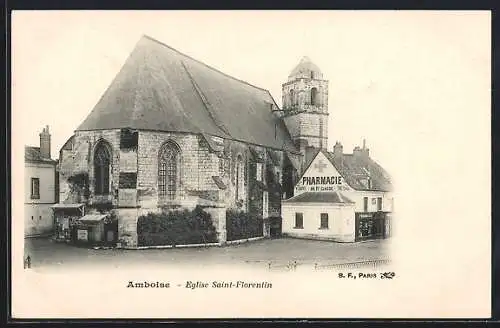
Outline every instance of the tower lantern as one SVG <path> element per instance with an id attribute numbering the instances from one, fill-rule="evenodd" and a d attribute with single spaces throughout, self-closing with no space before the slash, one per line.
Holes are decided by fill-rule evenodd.
<path id="1" fill-rule="evenodd" d="M 309 57 L 303 57 L 299 63 L 291 72 L 286 83 L 282 83 L 282 101 L 284 113 L 283 118 L 290 132 L 295 143 L 300 149 L 302 153 L 305 153 L 305 145 L 317 148 L 327 149 L 328 137 L 328 81 L 323 78 L 323 75 L 319 67 L 312 62 Z"/>

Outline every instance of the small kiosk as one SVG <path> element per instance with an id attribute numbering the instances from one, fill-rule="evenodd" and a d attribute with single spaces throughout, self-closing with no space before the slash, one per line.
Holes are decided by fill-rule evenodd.
<path id="1" fill-rule="evenodd" d="M 55 233 L 54 237 L 56 241 L 61 241 L 83 246 L 115 246 L 117 240 L 118 228 L 118 220 L 109 214 L 94 213 L 86 214 L 85 204 L 77 203 L 75 204 L 56 204 L 52 206 L 54 214 Z"/>
<path id="2" fill-rule="evenodd" d="M 75 243 L 81 245 L 96 246 L 113 245 L 116 241 L 117 228 L 116 220 L 112 220 L 109 214 L 87 214 L 76 221 L 74 228 Z"/>
<path id="3" fill-rule="evenodd" d="M 60 203 L 51 206 L 54 214 L 55 235 L 54 237 L 56 241 L 65 241 L 69 242 L 72 241 L 72 228 L 76 223 L 77 220 L 84 216 L 85 212 L 85 205 L 80 203 L 72 204 L 68 204 Z"/>

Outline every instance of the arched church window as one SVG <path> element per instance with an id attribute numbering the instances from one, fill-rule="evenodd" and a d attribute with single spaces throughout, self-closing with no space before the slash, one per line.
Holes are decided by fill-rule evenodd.
<path id="1" fill-rule="evenodd" d="M 173 141 L 167 141 L 161 148 L 159 153 L 158 170 L 158 193 L 160 198 L 165 198 L 169 200 L 172 200 L 176 198 L 179 187 L 180 167 L 180 148 Z"/>
<path id="2" fill-rule="evenodd" d="M 239 200 L 244 198 L 244 187 L 245 171 L 245 167 L 243 157 L 240 155 L 238 155 L 236 161 L 236 200 Z"/>
<path id="3" fill-rule="evenodd" d="M 111 148 L 107 142 L 100 141 L 95 150 L 94 155 L 94 159 L 95 195 L 105 195 L 109 194 L 110 190 L 110 177 L 111 155 Z"/>
<path id="4" fill-rule="evenodd" d="M 317 95 L 317 90 L 316 88 L 312 88 L 310 94 L 311 98 L 310 101 L 311 105 L 316 105 L 317 103 L 316 99 Z"/>

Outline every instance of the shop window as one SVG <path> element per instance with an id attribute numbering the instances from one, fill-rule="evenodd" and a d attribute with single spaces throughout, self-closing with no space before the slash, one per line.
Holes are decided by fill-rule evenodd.
<path id="1" fill-rule="evenodd" d="M 40 193 L 39 186 L 40 188 L 39 178 L 31 178 L 31 199 L 40 199 Z"/>
<path id="2" fill-rule="evenodd" d="M 328 213 L 321 213 L 320 216 L 320 229 L 328 229 L 329 227 L 328 221 L 329 221 Z"/>
<path id="3" fill-rule="evenodd" d="M 295 213 L 295 227 L 293 228 L 299 229 L 303 229 L 303 213 Z"/>

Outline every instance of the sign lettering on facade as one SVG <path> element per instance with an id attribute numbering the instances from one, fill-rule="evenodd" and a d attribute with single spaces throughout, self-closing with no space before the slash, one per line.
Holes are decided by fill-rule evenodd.
<path id="1" fill-rule="evenodd" d="M 295 188 L 296 192 L 326 192 L 337 191 L 348 190 L 348 186 L 345 186 L 343 178 L 340 176 L 306 176 L 301 179 L 299 183 Z"/>
<path id="2" fill-rule="evenodd" d="M 342 177 L 340 176 L 335 176 L 327 177 L 323 176 L 321 177 L 315 176 L 317 177 L 303 177 L 302 180 L 302 184 L 305 185 L 327 185 L 342 184 Z"/>

